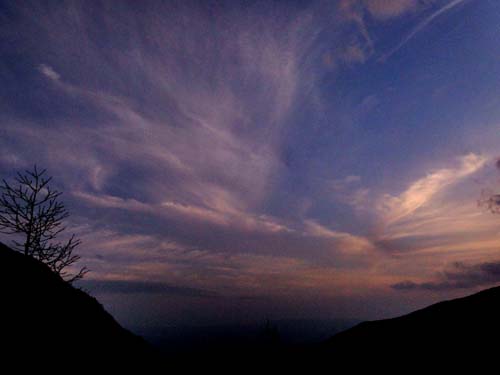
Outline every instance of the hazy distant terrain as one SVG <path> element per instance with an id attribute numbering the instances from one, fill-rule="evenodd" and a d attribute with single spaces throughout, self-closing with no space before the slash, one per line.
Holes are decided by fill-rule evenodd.
<path id="1" fill-rule="evenodd" d="M 238 347 L 243 349 L 258 345 L 266 339 L 266 321 L 260 324 L 188 326 L 153 327 L 148 329 L 131 329 L 164 353 L 185 353 L 191 351 L 202 351 L 215 346 L 222 347 Z M 270 327 L 276 330 L 278 337 L 278 344 L 284 346 L 305 346 L 322 342 L 337 333 L 356 325 L 360 321 L 344 319 L 333 319 L 329 320 L 278 320 L 269 322 Z"/>

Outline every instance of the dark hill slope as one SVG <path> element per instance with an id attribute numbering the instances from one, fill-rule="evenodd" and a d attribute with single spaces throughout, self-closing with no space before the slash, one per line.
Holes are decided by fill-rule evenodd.
<path id="1" fill-rule="evenodd" d="M 421 365 L 433 362 L 456 364 L 465 361 L 476 361 L 483 364 L 498 356 L 500 337 L 500 287 L 495 287 L 467 297 L 442 302 L 398 318 L 377 321 L 365 322 L 334 336 L 323 345 L 322 352 L 326 357 L 335 359 L 344 363 L 358 364 L 385 359 L 389 362 L 404 361 L 411 365 Z"/>
<path id="2" fill-rule="evenodd" d="M 29 361 L 42 358 L 48 363 L 55 368 L 66 361 L 77 363 L 101 362 L 125 364 L 139 363 L 152 357 L 151 349 L 144 340 L 121 327 L 103 308 L 98 301 L 82 291 L 73 287 L 64 281 L 41 262 L 14 251 L 0 243 L 0 294 L 1 298 L 0 321 L 2 352 L 4 358 L 24 357 Z"/>

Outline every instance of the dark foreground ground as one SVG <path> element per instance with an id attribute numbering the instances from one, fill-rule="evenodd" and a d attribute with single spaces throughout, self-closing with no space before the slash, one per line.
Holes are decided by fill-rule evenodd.
<path id="1" fill-rule="evenodd" d="M 0 243 L 0 293 L 1 297 L 0 322 L 1 359 L 4 367 L 14 364 L 18 372 L 28 365 L 50 373 L 61 373 L 73 368 L 92 368 L 95 373 L 104 369 L 125 370 L 141 373 L 196 373 L 210 371 L 219 374 L 258 373 L 356 373 L 360 370 L 387 373 L 436 372 L 437 368 L 447 373 L 457 369 L 474 368 L 474 373 L 498 372 L 500 332 L 500 287 L 489 289 L 467 297 L 443 302 L 398 318 L 362 323 L 335 334 L 339 326 L 346 328 L 354 322 L 325 322 L 321 324 L 301 321 L 285 321 L 266 324 L 242 334 L 243 329 L 213 327 L 204 331 L 195 346 L 189 331 L 147 333 L 149 342 L 123 328 L 103 308 L 96 299 L 64 282 L 40 262 L 15 252 Z M 297 337 L 309 337 L 302 341 Z"/>
<path id="2" fill-rule="evenodd" d="M 127 366 L 144 361 L 149 361 L 154 355 L 149 344 L 143 339 L 122 328 L 97 300 L 82 291 L 71 286 L 50 270 L 47 266 L 36 260 L 14 251 L 0 243 L 0 293 L 1 299 L 0 320 L 2 368 L 6 368 L 9 362 L 15 363 L 18 370 L 26 366 L 35 366 L 41 369 L 61 370 L 69 364 L 77 367 L 86 363 L 109 363 Z"/>

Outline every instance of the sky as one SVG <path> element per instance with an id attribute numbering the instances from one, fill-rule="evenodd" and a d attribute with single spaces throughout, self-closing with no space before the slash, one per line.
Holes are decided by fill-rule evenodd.
<path id="1" fill-rule="evenodd" d="M 0 2 L 0 177 L 7 179 L 35 164 L 48 170 L 70 213 L 66 229 L 80 238 L 81 263 L 92 270 L 81 284 L 126 326 L 142 326 L 262 321 L 266 319 L 377 319 L 399 315 L 441 300 L 465 295 L 500 283 L 500 220 L 480 202 L 500 189 L 499 141 L 500 117 L 500 3 L 494 0 L 184 1 L 46 1 Z"/>

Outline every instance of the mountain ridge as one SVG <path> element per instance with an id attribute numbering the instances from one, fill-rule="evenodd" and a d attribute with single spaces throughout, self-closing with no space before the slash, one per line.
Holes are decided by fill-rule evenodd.
<path id="1" fill-rule="evenodd" d="M 372 361 L 378 361 L 389 354 L 398 361 L 429 363 L 451 363 L 457 359 L 482 362 L 495 357 L 497 349 L 494 344 L 500 337 L 500 287 L 496 286 L 461 298 L 442 301 L 399 317 L 381 320 L 363 322 L 349 329 L 339 333 L 322 343 L 320 351 L 324 358 L 337 358 L 344 364 L 354 364 L 359 357 Z"/>

